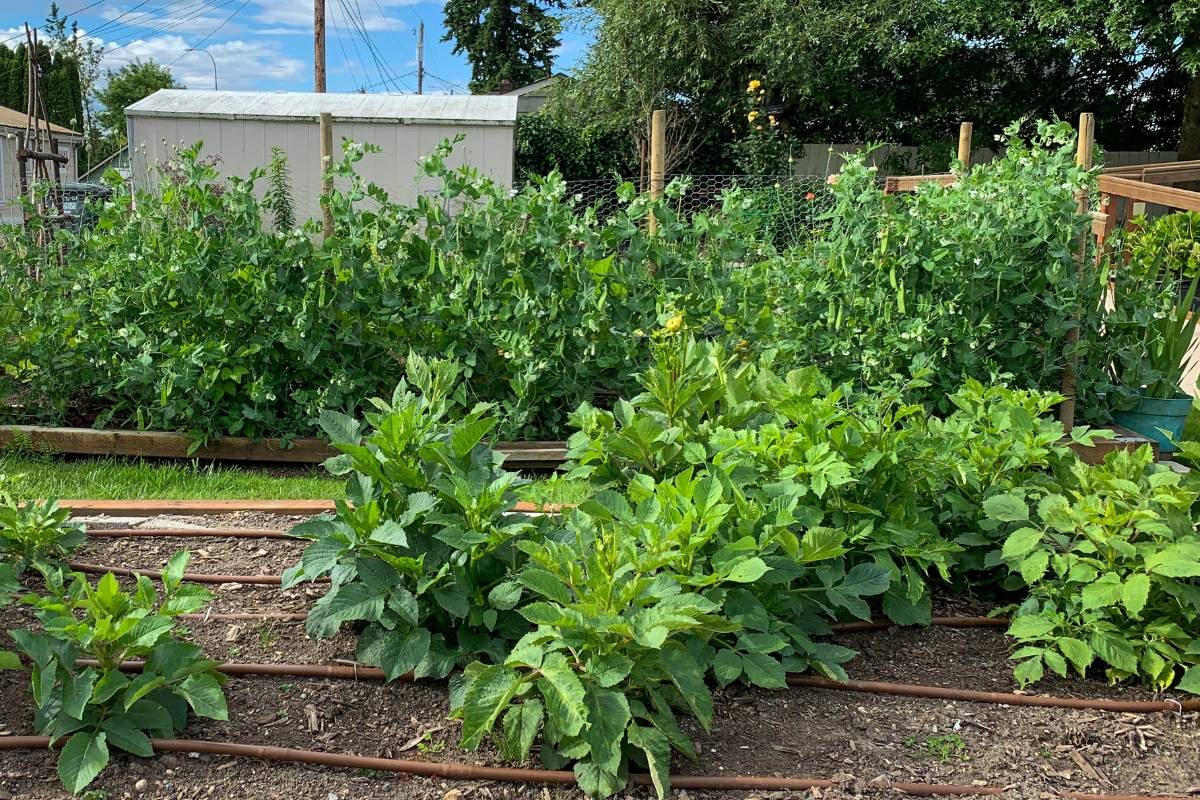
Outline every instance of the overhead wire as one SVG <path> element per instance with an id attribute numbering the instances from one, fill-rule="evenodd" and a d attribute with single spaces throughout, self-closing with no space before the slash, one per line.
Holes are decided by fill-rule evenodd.
<path id="1" fill-rule="evenodd" d="M 381 78 L 392 84 L 393 88 L 402 91 L 411 91 L 398 78 L 396 72 L 387 65 L 387 60 L 376 45 L 370 35 L 357 0 L 338 0 L 352 26 L 367 48 Z M 352 11 L 349 3 L 353 1 L 354 7 L 357 11 L 357 18 L 353 9 Z"/>
<path id="2" fill-rule="evenodd" d="M 216 34 L 249 4 L 250 0 L 243 0 L 243 2 L 226 18 L 204 37 L 191 47 L 191 49 L 198 49 Z M 168 68 L 176 63 L 186 55 L 186 51 L 165 66 Z"/>

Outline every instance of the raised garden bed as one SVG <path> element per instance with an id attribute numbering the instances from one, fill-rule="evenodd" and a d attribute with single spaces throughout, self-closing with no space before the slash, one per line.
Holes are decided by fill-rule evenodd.
<path id="1" fill-rule="evenodd" d="M 716 693 L 714 729 L 706 735 L 687 719 L 683 725 L 699 746 L 700 763 L 675 760 L 676 774 L 791 776 L 833 779 L 833 785 L 814 792 L 758 793 L 758 797 L 882 798 L 900 796 L 884 784 L 957 784 L 967 790 L 1007 787 L 1006 796 L 1026 798 L 1069 792 L 1189 796 L 1200 773 L 1200 713 L 1130 713 L 1034 708 L 795 687 L 776 692 L 733 686 Z M 495 750 L 465 751 L 458 748 L 459 724 L 448 720 L 446 683 L 234 676 L 227 685 L 230 721 L 192 720 L 184 734 L 191 739 L 245 743 L 431 762 L 503 766 Z M 573 787 L 448 780 L 357 770 L 172 753 L 145 760 L 119 754 L 93 786 L 117 798 L 287 797 L 314 798 L 572 798 L 582 796 Z M 1001 629 L 938 627 L 838 634 L 838 642 L 861 652 L 849 666 L 850 678 L 1012 692 L 1009 645 Z M 146 519 L 145 527 L 211 526 L 212 539 L 93 537 L 76 556 L 83 560 L 128 568 L 159 569 L 176 549 L 191 548 L 194 572 L 255 574 L 279 570 L 300 556 L 301 541 L 222 538 L 220 528 L 287 528 L 296 518 L 266 516 L 260 511 L 222 517 L 163 516 Z M 242 622 L 213 618 L 186 621 L 187 637 L 215 659 L 240 662 L 352 665 L 355 635 L 348 630 L 318 643 L 305 638 L 302 621 L 275 619 Z M 324 589 L 305 584 L 288 590 L 231 583 L 216 587 L 212 613 L 303 614 Z M 53 755 L 36 751 L 0 752 L 0 789 L 15 798 L 68 798 L 56 783 Z M 33 733 L 27 674 L 0 673 L 0 701 L 8 710 L 0 724 L 7 737 Z M 1155 696 L 1137 688 L 1109 687 L 1098 681 L 1049 679 L 1037 690 L 1057 696 L 1145 700 Z M 981 614 L 988 607 L 967 599 L 941 596 L 934 615 Z M 0 611 L 0 630 L 30 626 L 30 610 L 15 604 Z M 694 797 L 750 797 L 744 792 L 687 790 Z M 648 797 L 647 788 L 629 788 L 625 796 Z"/>
<path id="2" fill-rule="evenodd" d="M 146 458 L 189 458 L 193 459 L 318 464 L 338 453 L 322 439 L 307 437 L 288 440 L 272 439 L 255 440 L 242 437 L 225 437 L 211 444 L 194 449 L 195 441 L 186 434 L 150 431 L 131 431 L 16 425 L 2 425 L 0 429 L 0 446 L 22 445 L 64 454 L 119 456 Z M 565 441 L 536 441 L 532 442 L 501 442 L 495 448 L 509 456 L 505 466 L 516 469 L 552 469 L 560 466 L 566 457 Z"/>

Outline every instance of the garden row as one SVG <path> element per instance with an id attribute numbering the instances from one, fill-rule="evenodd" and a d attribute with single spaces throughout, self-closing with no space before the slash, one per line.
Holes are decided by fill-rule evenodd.
<path id="1" fill-rule="evenodd" d="M 0 246 L 1 415 L 6 422 L 184 432 L 198 444 L 221 436 L 292 437 L 314 435 L 321 408 L 355 413 L 362 399 L 391 390 L 410 355 L 455 359 L 463 374 L 452 394 L 459 407 L 495 402 L 500 439 L 560 439 L 570 411 L 584 401 L 603 406 L 636 390 L 633 375 L 648 362 L 655 327 L 683 322 L 749 360 L 765 357 L 780 372 L 815 363 L 831 380 L 860 388 L 903 386 L 907 398 L 938 414 L 953 410 L 949 398 L 967 379 L 1031 389 L 1057 390 L 1064 364 L 1078 359 L 1079 418 L 1101 424 L 1143 390 L 1167 392 L 1175 374 L 1163 357 L 1162 327 L 1146 326 L 1175 306 L 1174 282 L 1186 261 L 1176 246 L 1184 227 L 1154 223 L 1128 243 L 1131 261 L 1078 273 L 1077 249 L 1090 220 L 1076 210 L 1076 195 L 1096 177 L 1075 164 L 1070 127 L 1038 124 L 1024 140 L 1013 129 L 1004 159 L 975 167 L 953 186 L 929 185 L 914 193 L 887 195 L 863 160 L 851 159 L 836 185 L 798 201 L 821 206 L 809 238 L 780 248 L 764 227 L 757 194 L 735 189 L 710 213 L 676 214 L 686 183 L 673 183 L 658 201 L 621 186 L 619 206 L 602 214 L 572 197 L 555 175 L 510 192 L 469 170 L 446 167 L 447 144 L 425 162 L 424 172 L 442 187 L 409 206 L 397 205 L 353 172 L 363 148 L 348 143 L 330 203 L 336 234 L 321 241 L 315 223 L 273 230 L 264 222 L 285 186 L 254 187 L 262 176 L 224 180 L 192 150 L 184 151 L 153 194 L 117 189 L 92 230 L 59 233 L 54 247 L 39 246 L 39 222 L 4 232 Z M 1100 302 L 1112 277 L 1116 282 L 1115 308 Z"/>
<path id="2" fill-rule="evenodd" d="M 692 735 L 714 724 L 713 686 L 782 690 L 797 672 L 842 679 L 856 652 L 827 640 L 834 623 L 882 615 L 900 626 L 930 623 L 934 585 L 987 596 L 1008 616 L 1018 686 L 1073 673 L 1141 683 L 1154 690 L 1200 691 L 1200 540 L 1195 523 L 1200 483 L 1151 462 L 1150 450 L 1114 452 L 1101 466 L 1086 466 L 1061 445 L 1062 425 L 1046 417 L 1058 396 L 968 383 L 947 398 L 955 410 L 940 418 L 905 400 L 903 387 L 863 394 L 831 382 L 813 367 L 775 374 L 767 357 L 751 362 L 672 325 L 653 333 L 654 358 L 639 378 L 641 393 L 604 411 L 584 403 L 571 415 L 573 476 L 589 480 L 592 495 L 569 513 L 535 516 L 514 513 L 519 479 L 483 441 L 499 422 L 485 404 L 462 413 L 450 396 L 459 379 L 455 363 L 409 357 L 407 381 L 360 420 L 332 410 L 320 415 L 323 428 L 340 454 L 326 467 L 347 477 L 347 503 L 291 530 L 311 543 L 281 577 L 281 590 L 316 589 L 305 630 L 316 641 L 355 632 L 357 662 L 381 669 L 383 678 L 450 678 L 449 711 L 461 721 L 461 748 L 470 751 L 490 741 L 505 760 L 524 761 L 536 748 L 544 767 L 571 769 L 584 792 L 600 798 L 620 792 L 633 772 L 648 772 L 660 796 L 666 793 L 672 759 L 697 756 Z M 62 565 L 82 537 L 66 532 L 61 515 L 35 504 L 2 517 L 9 569 L 40 571 L 45 583 L 29 596 L 42 629 L 11 634 L 32 669 L 36 728 L 50 737 L 72 736 L 57 761 L 68 788 L 81 789 L 105 766 L 110 746 L 147 755 L 146 731 L 169 737 L 185 725 L 188 710 L 218 719 L 227 715 L 218 665 L 170 635 L 174 617 L 203 608 L 209 593 L 183 581 L 186 553 L 169 560 L 160 597 L 145 577 L 127 594 L 111 574 L 92 584 Z M 118 667 L 125 658 L 145 659 L 140 675 L 128 677 Z M 1086 443 L 1093 432 L 1077 426 L 1069 436 Z"/>

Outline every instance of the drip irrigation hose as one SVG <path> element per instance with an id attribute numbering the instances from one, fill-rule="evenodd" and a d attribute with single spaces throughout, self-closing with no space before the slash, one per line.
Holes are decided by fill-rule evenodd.
<path id="1" fill-rule="evenodd" d="M 155 516 L 168 514 L 205 516 L 243 512 L 257 512 L 287 516 L 311 516 L 336 510 L 333 500 L 318 499 L 274 500 L 122 500 L 64 499 L 58 501 L 59 507 L 69 509 L 73 516 L 109 515 L 116 516 Z M 573 504 L 544 504 L 518 500 L 512 511 L 520 513 L 556 513 L 568 508 L 574 508 Z"/>
<path id="2" fill-rule="evenodd" d="M 354 769 L 368 769 L 447 779 L 517 783 L 572 785 L 577 781 L 573 771 L 494 767 L 454 762 L 421 761 L 364 756 L 271 746 L 196 740 L 150 738 L 151 747 L 160 752 L 193 753 L 248 758 L 274 762 L 309 764 Z M 677 775 L 669 777 L 672 788 L 700 790 L 771 791 L 835 788 L 836 782 L 830 779 L 762 776 Z M 894 782 L 879 784 L 878 788 L 893 790 L 916 796 L 946 796 L 997 795 L 1007 791 L 1002 787 Z M 45 749 L 50 746 L 49 736 L 13 736 L 0 738 L 0 751 Z M 1075 800 L 1186 800 L 1178 795 L 1101 795 L 1079 792 L 1062 792 L 1061 796 Z M 629 779 L 636 785 L 651 785 L 650 775 L 632 774 Z"/>
<path id="3" fill-rule="evenodd" d="M 933 617 L 928 626 L 937 627 L 969 628 L 980 627 L 1006 627 L 1009 623 L 1009 619 L 1005 617 L 961 616 L 951 616 L 947 617 Z M 830 627 L 833 632 L 855 632 L 874 631 L 908 627 L 915 629 L 921 626 L 901 626 L 889 621 L 856 621 L 843 623 L 833 623 Z"/>
<path id="4" fill-rule="evenodd" d="M 968 690 L 954 688 L 857 680 L 839 681 L 808 675 L 788 674 L 787 683 L 792 686 L 991 704 L 1135 713 L 1200 711 L 1200 700 L 1127 701 L 1123 700 L 1076 698 Z M 356 665 L 291 664 L 282 663 L 273 664 L 227 662 L 215 668 L 226 675 L 343 679 L 371 681 L 384 681 L 386 677 L 381 668 Z M 142 661 L 124 661 L 119 668 L 127 672 L 140 672 L 144 666 Z M 98 666 L 96 661 L 80 658 L 77 663 L 87 666 Z M 414 680 L 410 673 L 400 676 L 399 680 Z"/>
<path id="5" fill-rule="evenodd" d="M 789 674 L 787 680 L 788 685 L 817 688 L 935 699 L 955 700 L 980 703 L 1138 713 L 1160 711 L 1169 712 L 1200 711 L 1200 700 L 1132 701 L 1105 699 L 1071 698 L 998 692 L 987 692 L 954 688 L 858 680 L 836 681 L 816 676 Z"/>

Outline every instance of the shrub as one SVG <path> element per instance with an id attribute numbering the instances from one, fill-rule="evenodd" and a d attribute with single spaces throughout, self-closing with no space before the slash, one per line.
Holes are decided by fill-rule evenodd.
<path id="1" fill-rule="evenodd" d="M 222 720 L 228 717 L 222 688 L 225 678 L 214 669 L 218 662 L 203 659 L 199 647 L 173 638 L 174 617 L 201 609 L 212 595 L 199 587 L 180 583 L 189 555 L 185 550 L 172 557 L 163 573 L 163 594 L 160 598 L 151 580 L 140 575 L 133 593 L 122 591 L 112 573 L 102 576 L 93 587 L 81 574 L 73 573 L 65 585 L 60 571 L 45 572 L 51 595 L 45 598 L 29 597 L 45 632 L 40 634 L 25 630 L 8 631 L 20 651 L 30 660 L 36 729 L 56 743 L 69 736 L 58 757 L 58 772 L 64 786 L 73 793 L 81 792 L 108 764 L 110 746 L 147 758 L 154 754 L 147 734 L 169 738 L 185 727 L 188 708 L 198 715 Z M 132 679 L 120 670 L 122 660 L 144 658 L 144 669 Z M 80 658 L 95 659 L 95 666 L 80 666 Z"/>
<path id="2" fill-rule="evenodd" d="M 7 497 L 0 505 L 0 563 L 9 567 L 18 576 L 31 567 L 41 570 L 58 567 L 86 540 L 82 524 L 68 521 L 71 510 L 59 507 L 56 501 L 32 501 L 22 504 Z"/>
<path id="3" fill-rule="evenodd" d="M 992 496 L 985 505 L 988 516 L 1009 531 L 1002 550 L 1003 563 L 1028 587 L 1029 597 L 1016 608 L 1008 633 L 1022 645 L 1011 657 L 1018 661 L 1014 674 L 1022 686 L 1042 679 L 1045 668 L 1064 676 L 1071 667 L 1081 676 L 1096 662 L 1113 682 L 1135 677 L 1158 691 L 1173 686 L 1200 694 L 1200 640 L 1195 633 L 1200 613 L 1200 541 L 1190 512 L 1200 495 L 1167 466 L 1152 466 L 1152 449 L 1144 447 L 1135 452 L 1114 451 L 1096 468 L 1079 463 L 1058 483 Z"/>

